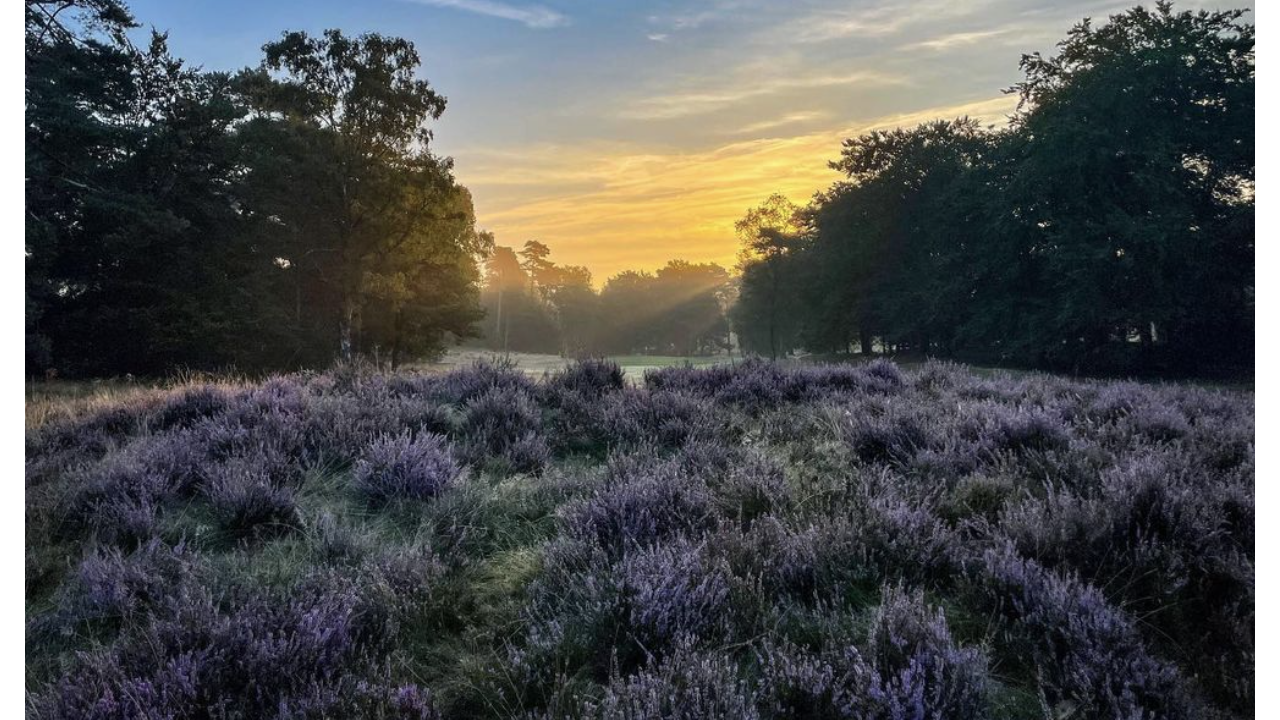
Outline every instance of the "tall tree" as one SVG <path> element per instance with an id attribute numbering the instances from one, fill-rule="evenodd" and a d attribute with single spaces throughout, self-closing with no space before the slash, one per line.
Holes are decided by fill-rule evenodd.
<path id="1" fill-rule="evenodd" d="M 742 244 L 739 267 L 742 275 L 738 300 L 733 314 L 740 342 L 748 350 L 766 350 L 771 359 L 776 359 L 781 348 L 790 351 L 796 344 L 800 317 L 794 312 L 798 290 L 795 285 L 797 275 L 794 257 L 802 242 L 800 208 L 780 194 L 773 194 L 761 205 L 748 211 L 734 226 Z"/>
<path id="2" fill-rule="evenodd" d="M 361 349 L 363 309 L 368 299 L 368 280 L 379 272 L 413 275 L 423 256 L 402 249 L 425 234 L 423 228 L 440 221 L 452 181 L 450 163 L 431 154 L 429 122 L 442 114 L 446 100 L 414 74 L 421 62 L 413 44 L 405 40 L 372 34 L 351 38 L 334 29 L 316 38 L 304 32 L 286 32 L 280 40 L 265 45 L 262 66 L 242 74 L 239 81 L 255 115 L 242 132 L 258 151 L 251 168 L 259 211 L 281 226 L 271 233 L 282 257 L 306 276 L 320 300 L 330 300 L 335 309 L 337 354 L 346 359 Z M 406 268 L 388 269 L 387 263 L 404 263 Z M 475 240 L 470 237 L 457 239 L 464 246 Z"/>
<path id="3" fill-rule="evenodd" d="M 1160 1 L 1153 10 L 1139 7 L 1113 17 L 1101 27 L 1086 21 L 1074 26 L 1053 57 L 1024 56 L 1025 80 L 1014 87 L 1022 103 L 1015 124 L 1028 136 L 1010 186 L 1013 208 L 1042 252 L 1054 295 L 1053 307 L 1037 320 L 1045 346 L 1056 346 L 1062 362 L 1081 367 L 1107 360 L 1100 353 L 1136 335 L 1144 348 L 1167 343 L 1175 356 L 1205 357 L 1250 352 L 1246 294 L 1252 286 L 1254 145 L 1254 27 L 1242 20 L 1245 11 L 1174 11 L 1170 3 Z"/>

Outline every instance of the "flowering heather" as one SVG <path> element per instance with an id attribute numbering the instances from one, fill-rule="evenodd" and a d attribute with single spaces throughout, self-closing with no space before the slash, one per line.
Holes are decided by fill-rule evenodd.
<path id="1" fill-rule="evenodd" d="M 590 497 L 567 507 L 564 512 L 564 533 L 569 536 L 589 541 L 615 555 L 620 555 L 630 548 L 647 545 L 714 526 L 716 519 L 709 489 L 697 480 L 681 472 L 679 465 L 670 461 L 626 460 L 612 468 L 603 486 Z"/>
<path id="2" fill-rule="evenodd" d="M 301 515 L 292 490 L 275 484 L 261 471 L 245 462 L 221 466 L 209 485 L 208 498 L 222 531 L 235 540 L 270 538 L 287 533 L 302 526 Z"/>
<path id="3" fill-rule="evenodd" d="M 700 546 L 687 540 L 654 547 L 628 556 L 618 566 L 622 593 L 629 611 L 628 626 L 646 650 L 652 654 L 686 639 L 720 637 L 728 628 L 730 581 L 728 568 L 704 554 Z"/>
<path id="4" fill-rule="evenodd" d="M 887 588 L 872 620 L 870 634 L 862 649 L 841 637 L 829 638 L 826 646 L 816 652 L 785 643 L 764 645 L 758 657 L 761 668 L 760 701 L 772 717 L 882 718 L 895 720 L 910 718 L 978 719 L 991 716 L 986 660 L 977 649 L 960 647 L 952 638 L 942 612 L 927 607 L 921 597 L 895 588 Z"/>
<path id="5" fill-rule="evenodd" d="M 547 383 L 547 388 L 551 391 L 562 390 L 593 398 L 621 389 L 625 386 L 625 375 L 619 364 L 603 359 L 585 359 L 551 376 Z"/>
<path id="6" fill-rule="evenodd" d="M 752 720 L 761 717 L 753 702 L 751 691 L 740 678 L 733 664 L 714 654 L 701 654 L 685 650 L 651 670 L 647 669 L 625 678 L 615 678 L 608 686 L 603 699 L 584 708 L 583 717 L 604 720 L 632 720 L 642 718 L 668 718 L 672 720 L 697 720 L 703 718 L 738 718 Z"/>
<path id="7" fill-rule="evenodd" d="M 488 459 L 502 460 L 515 472 L 538 472 L 549 458 L 549 451 L 542 435 L 542 412 L 532 393 L 510 387 L 496 386 L 466 403 L 462 431 L 466 444 L 466 458 L 473 463 L 481 463 Z"/>
<path id="8" fill-rule="evenodd" d="M 439 494 L 453 483 L 460 471 L 443 437 L 435 435 L 420 435 L 415 437 L 405 433 L 394 437 L 384 437 L 374 441 L 354 467 L 354 481 L 360 491 L 374 501 L 381 502 L 405 499 L 427 499 Z"/>
<path id="9" fill-rule="evenodd" d="M 634 386 L 611 361 L 589 359 L 537 381 L 507 363 L 483 363 L 442 375 L 384 373 L 362 366 L 271 378 L 259 384 L 198 385 L 136 397 L 33 428 L 27 438 L 28 716 L 35 718 L 573 717 L 578 718 L 1138 718 L 1252 718 L 1254 662 L 1254 402 L 1249 392 L 975 372 L 954 364 L 777 365 L 759 361 L 651 371 Z"/>

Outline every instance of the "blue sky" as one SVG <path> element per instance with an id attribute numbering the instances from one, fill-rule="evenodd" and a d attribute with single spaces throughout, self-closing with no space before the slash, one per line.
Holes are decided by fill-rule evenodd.
<path id="1" fill-rule="evenodd" d="M 889 1 L 629 0 L 368 0 L 187 1 L 135 0 L 129 4 L 140 22 L 168 32 L 175 53 L 209 69 L 233 69 L 258 63 L 261 45 L 285 30 L 379 32 L 413 40 L 423 59 L 422 75 L 450 99 L 448 109 L 435 128 L 436 151 L 455 157 L 459 179 L 473 190 L 479 224 L 496 232 L 500 244 L 518 245 L 533 237 L 550 245 L 555 261 L 589 266 L 599 282 L 623 268 L 653 268 L 673 257 L 731 265 L 737 248 L 732 221 L 776 190 L 800 202 L 837 178 L 824 164 L 838 155 L 840 139 L 870 129 L 965 114 L 1000 123 L 1013 104 L 1001 90 L 1019 79 L 1018 60 L 1022 52 L 1049 51 L 1074 23 L 1089 15 L 1097 21 L 1136 3 L 1083 0 L 931 0 Z M 1219 7 L 1253 7 L 1251 2 L 1236 2 Z"/>

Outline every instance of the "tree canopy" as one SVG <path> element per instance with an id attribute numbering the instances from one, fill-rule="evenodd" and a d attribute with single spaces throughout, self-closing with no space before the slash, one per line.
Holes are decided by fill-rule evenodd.
<path id="1" fill-rule="evenodd" d="M 1166 2 L 1152 9 L 1134 8 L 1098 26 L 1087 20 L 1075 26 L 1052 57 L 1023 56 L 1024 79 L 1009 90 L 1021 101 L 1007 128 L 985 128 L 967 117 L 869 133 L 846 141 L 833 167 L 846 176 L 799 212 L 795 235 L 759 229 L 743 234 L 744 266 L 734 326 L 749 350 L 777 354 L 764 337 L 782 337 L 785 351 L 800 347 L 819 352 L 892 350 L 1076 371 L 1208 371 L 1251 367 L 1253 340 L 1254 27 L 1243 20 L 1244 11 L 1176 11 Z M 780 328 L 770 308 L 797 306 L 798 329 Z M 766 211 L 750 211 L 739 227 L 755 228 Z"/>
<path id="2" fill-rule="evenodd" d="M 170 55 L 164 34 L 154 33 L 147 48 L 136 48 L 129 37 L 136 24 L 124 5 L 112 0 L 26 2 L 27 358 L 29 373 L 52 367 L 70 373 L 155 373 L 178 367 L 278 368 L 322 365 L 339 356 L 374 355 L 392 362 L 437 351 L 447 338 L 471 335 L 480 316 L 477 261 L 487 252 L 491 237 L 476 231 L 470 194 L 453 179 L 451 161 L 430 153 L 431 123 L 443 112 L 446 100 L 417 75 L 419 57 L 409 41 L 372 34 L 352 38 L 332 29 L 317 37 L 291 31 L 264 46 L 261 65 L 232 75 L 194 70 Z"/>

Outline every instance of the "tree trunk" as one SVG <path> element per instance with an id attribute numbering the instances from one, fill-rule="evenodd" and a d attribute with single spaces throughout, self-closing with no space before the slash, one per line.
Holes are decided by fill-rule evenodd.
<path id="1" fill-rule="evenodd" d="M 342 304 L 342 316 L 340 324 L 339 350 L 341 359 L 346 362 L 352 361 L 358 350 L 357 344 L 359 340 L 361 319 L 359 306 L 354 292 L 349 291 Z"/>
<path id="2" fill-rule="evenodd" d="M 860 328 L 859 331 L 859 338 L 861 354 L 866 355 L 871 355 L 874 353 L 873 342 L 873 338 L 868 330 Z"/>
<path id="3" fill-rule="evenodd" d="M 346 362 L 350 362 L 353 356 L 352 335 L 352 329 L 353 311 L 348 307 L 344 307 L 343 314 L 340 321 L 339 338 L 339 356 L 342 361 Z"/>
<path id="4" fill-rule="evenodd" d="M 395 313 L 390 351 L 390 361 L 393 371 L 399 367 L 400 361 L 401 335 L 402 331 L 403 313 L 402 309 L 397 308 Z"/>

